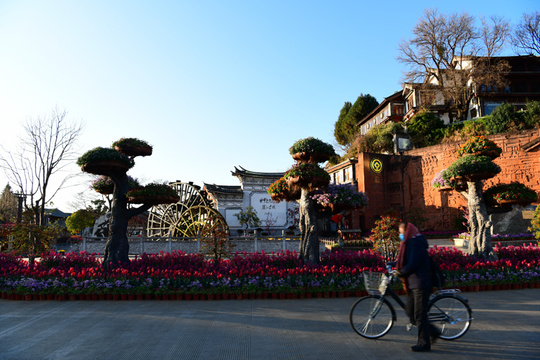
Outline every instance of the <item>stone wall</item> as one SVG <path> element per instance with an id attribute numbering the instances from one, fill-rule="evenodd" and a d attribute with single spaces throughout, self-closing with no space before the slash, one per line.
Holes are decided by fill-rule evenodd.
<path id="1" fill-rule="evenodd" d="M 398 164 L 388 175 L 388 184 L 398 183 L 402 180 L 398 165 L 403 165 L 404 171 L 403 181 L 404 185 L 405 210 L 408 214 L 415 209 L 422 211 L 427 220 L 425 227 L 440 230 L 450 230 L 452 226 L 452 219 L 459 214 L 458 207 L 467 205 L 465 198 L 455 191 L 449 192 L 439 192 L 431 187 L 431 182 L 437 173 L 452 164 L 457 158 L 456 151 L 464 142 L 454 142 L 410 151 L 405 154 L 404 159 L 400 164 L 399 156 L 389 156 L 390 167 L 394 164 Z M 540 138 L 540 129 L 531 130 L 488 136 L 493 141 L 504 150 L 500 157 L 493 161 L 502 168 L 501 173 L 485 182 L 484 188 L 497 184 L 518 181 L 540 193 L 540 170 L 539 147 L 535 147 L 525 150 L 521 146 Z M 499 232 L 497 226 L 499 222 L 515 222 L 516 214 L 496 215 L 494 233 Z M 524 221 L 519 228 L 527 227 L 528 221 Z M 507 216 L 513 216 L 515 220 L 503 220 Z M 395 196 L 396 191 L 390 192 L 390 197 Z M 514 229 L 505 232 L 518 231 Z"/>

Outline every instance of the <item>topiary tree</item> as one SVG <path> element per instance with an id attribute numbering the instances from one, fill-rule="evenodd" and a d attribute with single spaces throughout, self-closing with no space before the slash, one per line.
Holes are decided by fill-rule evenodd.
<path id="1" fill-rule="evenodd" d="M 468 250 L 470 254 L 481 258 L 496 259 L 491 243 L 491 229 L 492 223 L 489 218 L 490 214 L 507 212 L 512 209 L 512 205 L 517 204 L 525 205 L 536 201 L 537 195 L 533 190 L 520 183 L 504 184 L 495 186 L 483 192 L 483 181 L 497 175 L 501 170 L 492 160 L 499 156 L 502 150 L 493 142 L 482 136 L 473 136 L 456 152 L 461 157 L 439 175 L 443 180 L 434 179 L 433 184 L 439 183 L 439 190 L 456 190 L 467 199 L 468 203 L 470 232 L 471 237 Z"/>
<path id="2" fill-rule="evenodd" d="M 130 178 L 126 173 L 134 164 L 134 157 L 139 156 L 147 156 L 152 154 L 152 147 L 144 141 L 133 138 L 126 138 L 113 143 L 113 148 L 105 148 L 99 147 L 91 150 L 82 155 L 77 161 L 83 172 L 109 177 L 114 184 L 111 211 L 111 216 L 109 224 L 109 232 L 105 249 L 103 266 L 107 267 L 129 262 L 129 245 L 127 235 L 128 222 L 130 218 L 147 210 L 154 205 L 165 203 L 173 203 L 179 200 L 178 196 L 170 186 L 159 184 L 152 184 L 146 187 L 140 187 L 128 199 L 128 192 L 133 190 L 130 185 Z M 141 203 L 142 205 L 136 208 L 127 205 L 131 203 Z"/>
<path id="3" fill-rule="evenodd" d="M 299 221 L 298 225 L 301 233 L 301 239 L 299 249 L 299 258 L 303 263 L 320 264 L 318 219 L 321 215 L 320 209 L 326 213 L 367 206 L 368 199 L 366 195 L 358 191 L 354 186 L 348 185 L 328 186 L 330 182 L 330 175 L 317 164 L 329 160 L 335 153 L 332 146 L 312 137 L 298 140 L 288 151 L 296 161 L 295 165 L 285 173 L 284 177 L 278 180 L 269 187 L 268 192 L 274 201 L 291 201 L 299 199 Z"/>

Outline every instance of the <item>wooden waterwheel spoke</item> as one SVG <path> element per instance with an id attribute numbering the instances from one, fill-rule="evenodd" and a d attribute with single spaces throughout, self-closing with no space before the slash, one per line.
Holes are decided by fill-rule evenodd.
<path id="1" fill-rule="evenodd" d="M 225 220 L 219 212 L 209 206 L 209 200 L 200 192 L 198 187 L 190 183 L 175 182 L 170 184 L 174 189 L 180 198 L 179 203 L 167 205 L 161 205 L 153 207 L 149 216 L 147 229 L 150 236 L 166 236 L 170 233 L 173 236 L 195 237 L 205 229 L 212 229 L 217 226 L 220 226 L 228 232 L 228 228 Z"/>

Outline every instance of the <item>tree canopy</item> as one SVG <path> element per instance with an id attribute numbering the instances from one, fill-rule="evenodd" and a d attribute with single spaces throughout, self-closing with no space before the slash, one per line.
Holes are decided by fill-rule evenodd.
<path id="1" fill-rule="evenodd" d="M 359 131 L 357 124 L 361 120 L 377 107 L 379 104 L 375 98 L 369 94 L 361 94 L 352 106 L 350 102 L 346 102 L 340 112 L 338 119 L 335 124 L 334 133 L 334 137 L 339 144 L 347 148 L 351 145 Z"/>
<path id="2" fill-rule="evenodd" d="M 5 223 L 10 221 L 14 221 L 16 219 L 17 215 L 18 206 L 17 199 L 13 193 L 9 184 L 4 188 L 4 189 L 0 197 L 0 223 Z"/>
<path id="3" fill-rule="evenodd" d="M 66 226 L 68 230 L 72 234 L 77 234 L 81 232 L 84 228 L 92 226 L 94 223 L 96 218 L 96 214 L 90 211 L 86 210 L 78 210 L 69 216 L 66 220 Z"/>

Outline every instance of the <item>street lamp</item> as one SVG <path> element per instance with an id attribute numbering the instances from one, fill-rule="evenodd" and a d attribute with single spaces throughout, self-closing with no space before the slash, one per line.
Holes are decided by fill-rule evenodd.
<path id="1" fill-rule="evenodd" d="M 412 145 L 410 136 L 407 132 L 407 130 L 405 127 L 405 133 L 394 134 L 393 140 L 394 144 L 394 153 L 399 153 L 400 155 L 401 184 L 401 196 L 402 200 L 401 209 L 401 216 L 403 221 L 406 221 L 405 205 L 404 182 L 404 173 L 403 154 L 404 152 L 412 149 Z"/>

